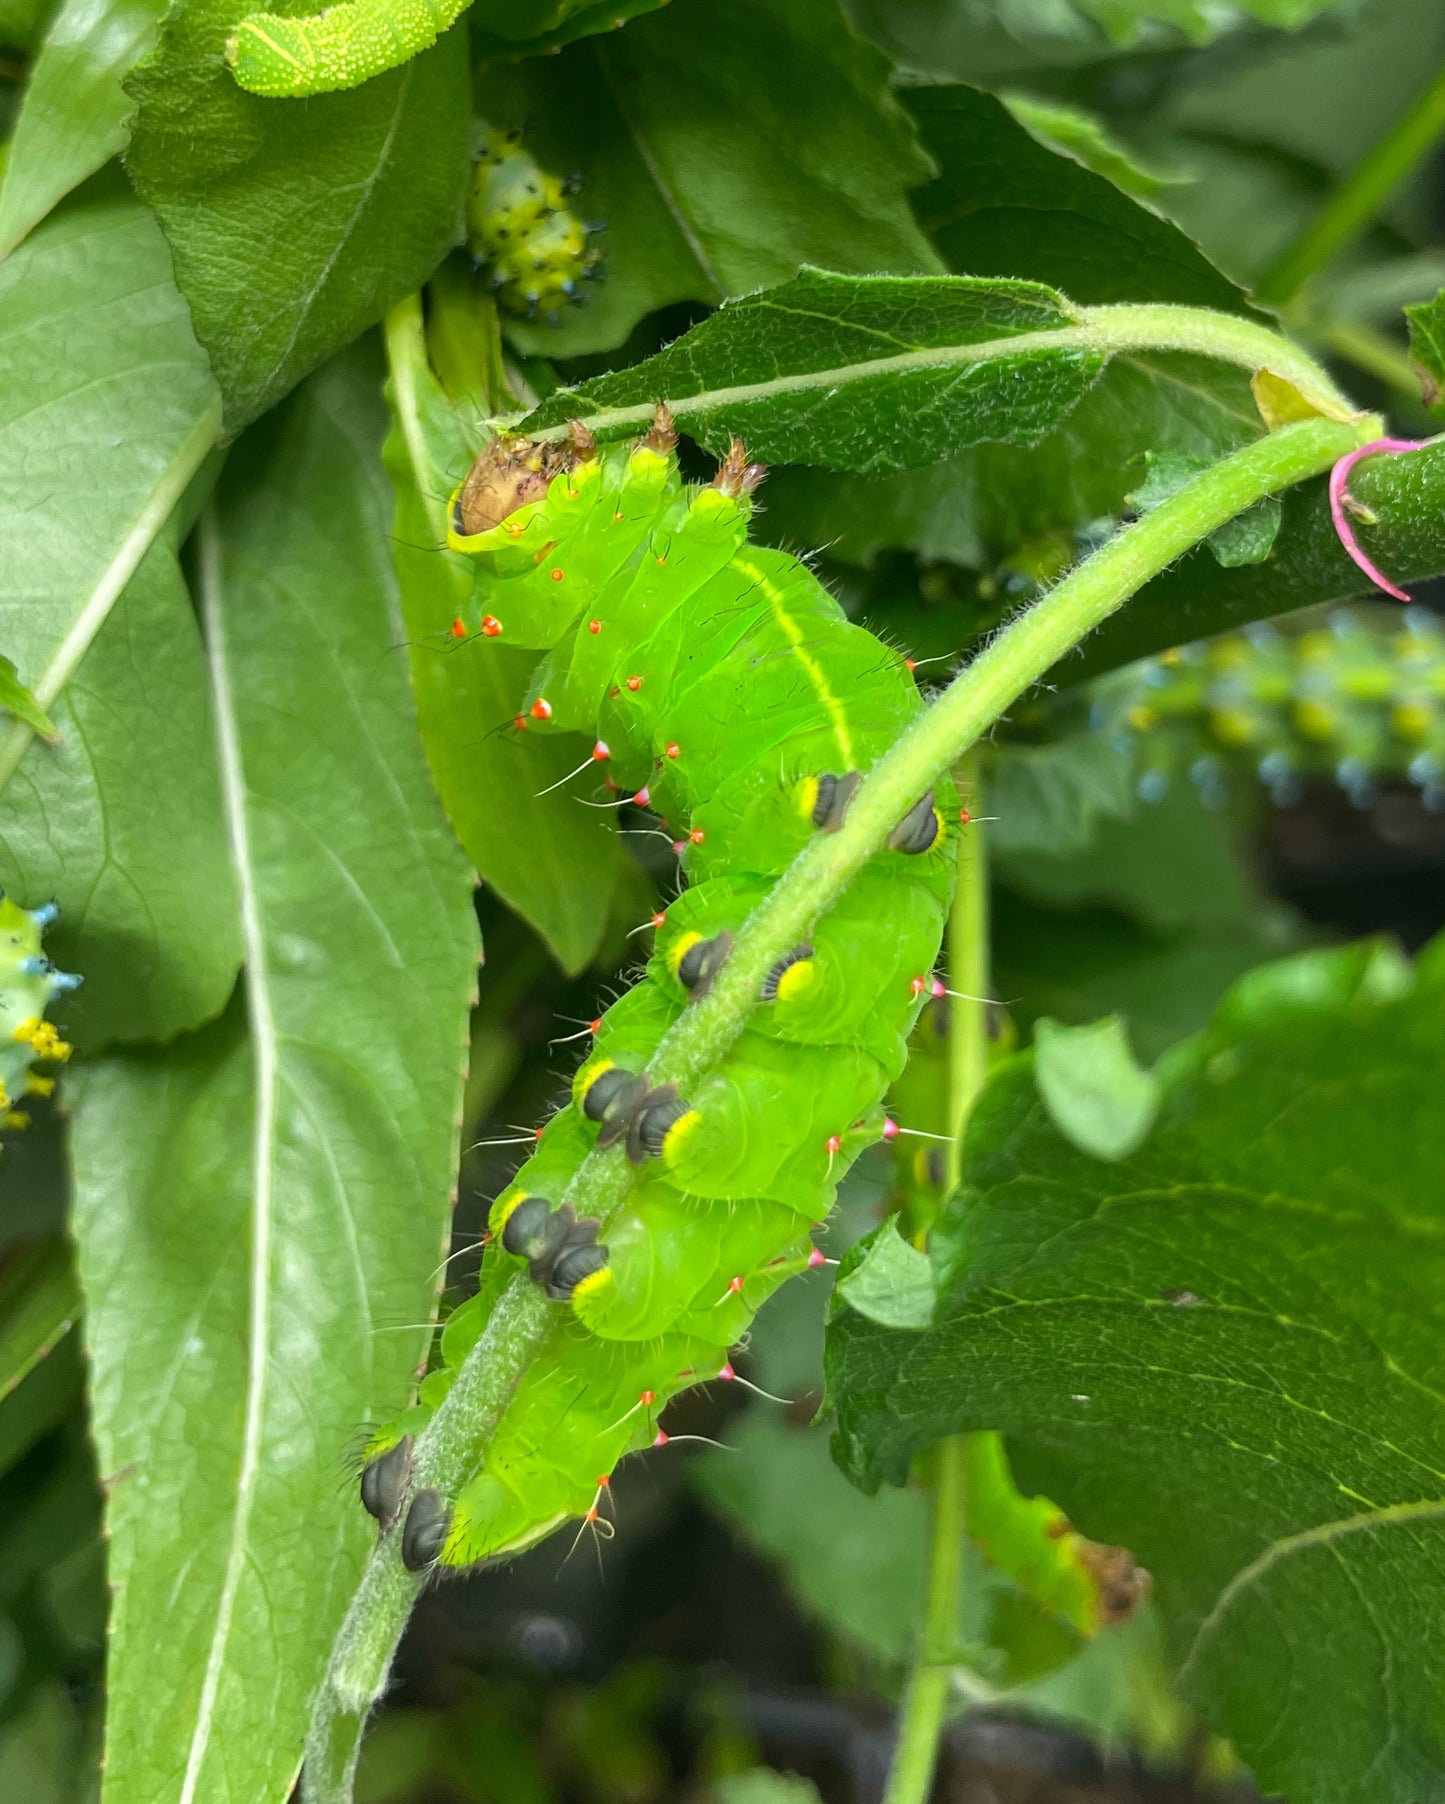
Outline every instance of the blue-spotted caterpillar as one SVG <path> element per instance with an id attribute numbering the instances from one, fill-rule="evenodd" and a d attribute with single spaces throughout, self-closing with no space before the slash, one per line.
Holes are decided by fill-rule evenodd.
<path id="1" fill-rule="evenodd" d="M 905 1065 L 907 1036 L 928 993 L 953 881 L 956 798 L 946 784 L 920 797 L 849 891 L 766 978 L 752 1021 L 721 1061 L 685 1095 L 640 1076 L 663 1033 L 716 978 L 747 915 L 810 837 L 839 829 L 863 773 L 924 707 L 904 658 L 852 623 L 805 564 L 747 541 L 751 496 L 762 476 L 736 442 L 711 485 L 681 482 L 670 419 L 663 408 L 640 443 L 599 450 L 579 425 L 565 442 L 494 441 L 452 501 L 450 544 L 476 560 L 475 594 L 459 629 L 479 657 L 492 641 L 545 651 L 517 725 L 531 731 L 586 729 L 617 793 L 650 810 L 672 841 L 688 886 L 657 918 L 648 975 L 602 1015 L 568 1103 L 540 1133 L 535 1152 L 494 1204 L 479 1293 L 450 1317 L 416 1407 L 371 1441 L 362 1497 L 384 1524 L 404 1513 L 402 1555 L 410 1566 L 461 1566 L 524 1549 L 567 1519 L 594 1515 L 622 1456 L 666 1440 L 657 1419 L 667 1400 L 693 1384 L 734 1376 L 728 1355 L 769 1293 L 823 1257 L 812 1238 L 852 1160 L 886 1133 L 881 1098 Z M 407 1493 L 409 1442 L 441 1400 L 503 1287 L 521 1267 L 557 1302 L 560 1323 L 505 1412 L 482 1467 L 455 1497 Z M 587 1153 L 621 1146 L 635 1176 L 627 1201 L 603 1228 L 560 1200 Z"/>
<path id="2" fill-rule="evenodd" d="M 1219 799 L 1232 771 L 1252 770 L 1280 805 L 1295 800 L 1308 776 L 1332 777 L 1356 802 L 1368 803 L 1382 779 L 1403 779 L 1416 786 L 1430 809 L 1445 808 L 1445 626 L 1423 606 L 1403 610 L 1335 611 L 1326 625 L 1290 635 L 1266 625 L 1164 654 L 1100 679 L 1092 691 L 1091 724 L 1109 735 L 1134 764 L 1136 789 L 1144 800 L 1157 799 L 1185 772 L 1207 801 Z"/>
<path id="3" fill-rule="evenodd" d="M 42 950 L 42 934 L 58 915 L 53 903 L 28 911 L 0 894 L 0 1128 L 17 1129 L 28 1125 L 23 1106 L 25 1097 L 50 1095 L 54 1079 L 34 1069 L 38 1063 L 64 1063 L 72 1049 L 45 1015 L 50 1003 L 80 986 L 79 976 L 57 970 Z"/>
<path id="4" fill-rule="evenodd" d="M 467 212 L 468 244 L 474 257 L 489 269 L 492 287 L 502 307 L 530 318 L 540 316 L 557 325 L 564 308 L 583 299 L 583 284 L 595 276 L 599 253 L 589 240 L 596 229 L 585 224 L 567 206 L 568 184 L 544 172 L 521 145 L 521 134 L 490 130 L 476 168 Z"/>

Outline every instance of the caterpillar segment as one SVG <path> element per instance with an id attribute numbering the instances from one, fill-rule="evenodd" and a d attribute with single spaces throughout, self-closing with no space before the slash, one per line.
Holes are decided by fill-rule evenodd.
<path id="1" fill-rule="evenodd" d="M 498 302 L 510 312 L 560 325 L 563 310 L 585 299 L 585 285 L 596 277 L 601 254 L 592 241 L 598 229 L 580 220 L 568 206 L 570 184 L 544 172 L 522 146 L 522 132 L 489 130 L 476 166 L 467 207 L 468 246 L 478 262 L 487 266 Z"/>
<path id="2" fill-rule="evenodd" d="M 451 1567 L 516 1553 L 568 1518 L 587 1519 L 619 1459 L 658 1443 L 657 1415 L 681 1389 L 733 1374 L 728 1354 L 776 1286 L 823 1259 L 811 1240 L 851 1162 L 884 1137 L 883 1093 L 904 1067 L 908 1036 L 925 998 L 916 974 L 933 970 L 952 888 L 956 798 L 944 783 L 909 810 L 886 847 L 762 985 L 755 1015 L 724 1058 L 685 1090 L 650 1083 L 645 1071 L 665 1032 L 717 979 L 748 916 L 805 843 L 841 826 L 863 774 L 925 706 L 903 658 L 849 620 L 806 565 L 747 541 L 751 499 L 764 474 L 735 443 L 711 484 L 682 483 L 671 421 L 663 408 L 638 443 L 599 448 L 580 424 L 563 441 L 497 441 L 452 498 L 450 545 L 475 559 L 476 579 L 461 624 L 478 657 L 497 640 L 544 653 L 520 718 L 529 732 L 584 731 L 606 750 L 608 780 L 662 815 L 678 838 L 685 889 L 660 916 L 646 976 L 600 1016 L 567 1104 L 545 1126 L 530 1157 L 493 1205 L 479 1292 L 450 1316 L 416 1406 L 376 1437 L 367 1454 L 375 1461 L 428 1420 L 520 1262 L 558 1305 L 557 1325 L 502 1418 L 480 1469 L 441 1514 L 429 1501 L 410 1540 Z M 634 1173 L 626 1200 L 604 1225 L 577 1219 L 564 1199 L 582 1161 L 595 1149 L 615 1149 Z"/>
<path id="3" fill-rule="evenodd" d="M 1406 780 L 1420 791 L 1427 808 L 1445 808 L 1445 624 L 1427 608 L 1335 610 L 1326 624 L 1290 634 L 1268 626 L 1165 653 L 1100 680 L 1092 691 L 1091 720 L 1132 761 L 1137 792 L 1146 801 L 1158 800 L 1183 775 L 1210 804 L 1224 799 L 1231 777 L 1252 773 L 1280 806 L 1297 800 L 1308 777 L 1330 777 L 1361 806 L 1372 800 L 1382 780 Z"/>
<path id="4" fill-rule="evenodd" d="M 42 950 L 44 931 L 59 917 L 53 902 L 28 911 L 0 892 L 0 1129 L 19 1130 L 28 1125 L 25 1099 L 50 1095 L 54 1087 L 54 1077 L 36 1067 L 65 1063 L 73 1050 L 45 1013 L 56 1000 L 76 990 L 83 979 L 57 969 Z"/>

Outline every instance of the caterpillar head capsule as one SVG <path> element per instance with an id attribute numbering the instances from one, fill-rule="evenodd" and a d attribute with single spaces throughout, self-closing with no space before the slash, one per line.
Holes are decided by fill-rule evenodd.
<path id="1" fill-rule="evenodd" d="M 451 525 L 453 536 L 466 540 L 491 530 L 525 505 L 543 500 L 554 476 L 576 468 L 596 455 L 596 440 L 581 421 L 571 420 L 568 441 L 559 442 L 500 437 L 492 439 L 477 456 L 452 504 Z"/>
<path id="2" fill-rule="evenodd" d="M 402 1561 L 407 1570 L 415 1573 L 425 1571 L 435 1564 L 443 1548 L 451 1525 L 452 1511 L 435 1488 L 426 1488 L 416 1493 L 407 1512 L 402 1538 Z"/>
<path id="3" fill-rule="evenodd" d="M 363 1506 L 378 1522 L 383 1532 L 389 1531 L 398 1518 L 410 1473 L 414 1438 L 408 1435 L 369 1461 L 363 1469 L 360 1481 L 360 1495 Z"/>

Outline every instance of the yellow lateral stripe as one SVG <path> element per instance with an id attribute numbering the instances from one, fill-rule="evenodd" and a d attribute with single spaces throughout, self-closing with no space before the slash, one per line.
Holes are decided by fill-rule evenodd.
<path id="1" fill-rule="evenodd" d="M 763 592 L 794 653 L 806 672 L 831 722 L 839 748 L 844 773 L 857 767 L 845 709 L 832 690 L 822 670 L 806 648 L 803 633 L 785 606 L 782 593 L 760 568 L 741 554 L 732 559 L 732 566 L 750 578 Z"/>

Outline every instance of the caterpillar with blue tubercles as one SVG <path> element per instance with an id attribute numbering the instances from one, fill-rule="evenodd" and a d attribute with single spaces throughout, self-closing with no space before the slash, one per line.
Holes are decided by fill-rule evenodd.
<path id="1" fill-rule="evenodd" d="M 47 1097 L 53 1089 L 53 1078 L 36 1070 L 36 1064 L 64 1064 L 72 1049 L 45 1015 L 53 1001 L 75 990 L 82 981 L 79 976 L 56 969 L 42 950 L 42 936 L 59 914 L 53 902 L 29 911 L 0 893 L 0 1127 L 17 1131 L 29 1123 L 22 1103 L 27 1096 Z"/>
<path id="2" fill-rule="evenodd" d="M 1103 677 L 1093 686 L 1089 719 L 1096 730 L 1106 733 L 1134 766 L 1136 790 L 1144 801 L 1157 800 L 1184 774 L 1208 803 L 1223 801 L 1231 775 L 1251 771 L 1280 806 L 1297 800 L 1308 777 L 1332 777 L 1360 806 L 1370 803 L 1383 780 L 1406 780 L 1418 789 L 1426 808 L 1445 809 L 1445 626 L 1423 606 L 1402 610 L 1334 611 L 1325 625 L 1290 634 L 1266 625 L 1164 654 Z"/>
<path id="3" fill-rule="evenodd" d="M 811 836 L 839 829 L 863 774 L 924 706 L 904 657 L 852 623 L 809 567 L 747 540 L 752 495 L 764 474 L 735 443 L 711 484 L 681 481 L 670 417 L 663 408 L 636 444 L 599 449 L 579 423 L 565 442 L 493 441 L 452 501 L 450 545 L 476 560 L 475 589 L 457 631 L 477 657 L 494 641 L 545 652 L 516 723 L 523 731 L 587 731 L 614 794 L 654 813 L 673 846 L 686 887 L 657 917 L 647 975 L 601 1015 L 567 1103 L 539 1132 L 536 1150 L 494 1203 L 478 1292 L 451 1315 L 415 1407 L 371 1439 L 362 1476 L 362 1499 L 385 1528 L 400 1519 L 406 1565 L 460 1567 L 521 1551 L 568 1519 L 596 1520 L 618 1460 L 668 1439 L 657 1418 L 669 1399 L 694 1384 L 735 1376 L 729 1356 L 763 1300 L 790 1276 L 823 1260 L 812 1237 L 853 1159 L 887 1133 L 881 1099 L 905 1065 L 907 1037 L 929 992 L 954 876 L 957 798 L 944 782 L 919 798 L 851 888 L 765 979 L 749 1027 L 686 1096 L 641 1075 L 664 1033 L 716 979 L 748 914 Z M 558 1326 L 506 1409 L 481 1467 L 455 1497 L 407 1493 L 411 1441 L 440 1402 L 505 1285 L 521 1269 L 557 1304 Z M 561 1200 L 586 1155 L 620 1146 L 635 1177 L 627 1200 L 604 1227 Z"/>

